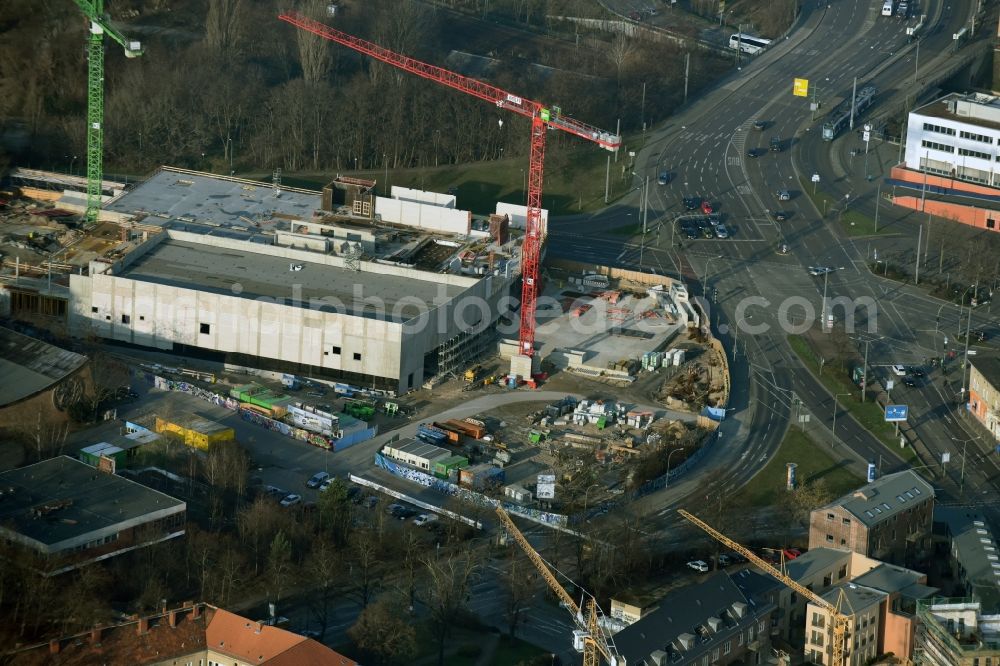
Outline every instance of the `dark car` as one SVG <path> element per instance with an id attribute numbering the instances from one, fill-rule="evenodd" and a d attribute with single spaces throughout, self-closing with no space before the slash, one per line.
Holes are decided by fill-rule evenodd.
<path id="1" fill-rule="evenodd" d="M 913 367 L 909 369 L 910 374 L 915 377 L 921 378 L 925 376 L 925 372 L 921 369 L 916 367 Z"/>
<path id="2" fill-rule="evenodd" d="M 773 218 L 777 221 L 784 221 L 788 219 L 788 213 L 781 211 L 773 211 Z"/>
<path id="3" fill-rule="evenodd" d="M 684 221 L 681 225 L 681 229 L 686 238 L 691 239 L 695 239 L 699 237 L 700 233 L 698 225 L 691 221 Z"/>
<path id="4" fill-rule="evenodd" d="M 776 137 L 772 137 L 770 141 L 770 150 L 773 152 L 781 152 L 782 148 L 782 143 L 780 138 Z"/>
<path id="5" fill-rule="evenodd" d="M 684 207 L 688 210 L 694 210 L 698 209 L 701 203 L 701 199 L 698 197 L 687 197 L 683 199 L 683 203 Z"/>
<path id="6" fill-rule="evenodd" d="M 917 381 L 912 377 L 907 376 L 903 380 L 904 385 L 911 388 L 917 386 Z"/>
<path id="7" fill-rule="evenodd" d="M 760 148 L 752 148 L 747 151 L 747 156 L 751 158 L 756 158 L 765 153 L 766 151 Z"/>
<path id="8" fill-rule="evenodd" d="M 670 177 L 668 171 L 664 171 L 659 173 L 658 180 L 658 185 L 664 185 L 668 184 Z"/>
<path id="9" fill-rule="evenodd" d="M 766 122 L 762 120 L 755 120 L 753 124 L 753 129 L 760 131 L 766 129 Z"/>
<path id="10" fill-rule="evenodd" d="M 710 224 L 706 223 L 701 229 L 703 237 L 707 239 L 711 239 L 716 237 L 716 232 L 714 227 Z"/>

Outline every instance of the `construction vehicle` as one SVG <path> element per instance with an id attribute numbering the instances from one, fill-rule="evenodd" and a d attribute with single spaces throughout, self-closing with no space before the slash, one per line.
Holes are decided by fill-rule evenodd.
<path id="1" fill-rule="evenodd" d="M 475 382 L 479 377 L 483 370 L 480 365 L 476 365 L 467 369 L 464 374 L 464 380 L 467 382 Z"/>
<path id="2" fill-rule="evenodd" d="M 750 562 L 812 603 L 830 613 L 832 620 L 831 630 L 827 637 L 831 648 L 831 666 L 850 666 L 850 658 L 845 656 L 845 648 L 851 617 L 840 611 L 845 598 L 842 591 L 836 604 L 831 603 L 806 587 L 801 585 L 748 548 L 719 532 L 686 510 L 679 509 L 677 513 L 704 531 L 731 550 L 747 558 Z"/>
<path id="3" fill-rule="evenodd" d="M 542 214 L 542 191 L 546 134 L 549 129 L 559 130 L 594 143 L 609 151 L 616 152 L 622 144 L 620 135 L 593 127 L 564 115 L 559 107 L 547 105 L 428 63 L 392 51 L 382 46 L 330 27 L 296 12 L 287 12 L 279 15 L 279 19 L 299 28 L 405 71 L 488 102 L 496 107 L 531 119 L 529 164 L 527 170 L 527 191 L 525 233 L 522 244 L 519 356 L 531 359 L 535 354 L 536 311 L 538 294 L 541 290 L 540 259 L 544 233 Z"/>
<path id="4" fill-rule="evenodd" d="M 582 644 L 584 657 L 583 666 L 601 666 L 600 655 L 609 666 L 618 666 L 620 659 L 610 635 L 606 636 L 599 623 L 600 610 L 595 599 L 589 595 L 586 601 L 586 616 L 580 606 L 558 581 L 546 562 L 534 549 L 523 534 L 517 527 L 508 513 L 498 504 L 495 509 L 501 525 L 525 553 L 554 593 L 560 600 L 560 605 L 569 609 L 578 628 L 574 633 L 574 643 L 576 648 L 577 638 Z"/>
<path id="5" fill-rule="evenodd" d="M 103 127 L 104 105 L 104 50 L 103 37 L 106 33 L 116 42 L 123 47 L 126 57 L 133 58 L 142 55 L 142 48 L 139 42 L 127 39 L 111 25 L 104 13 L 103 0 L 76 0 L 77 5 L 89 21 L 88 64 L 87 153 L 87 197 L 86 224 L 91 227 L 98 222 L 102 199 L 103 177 Z"/>

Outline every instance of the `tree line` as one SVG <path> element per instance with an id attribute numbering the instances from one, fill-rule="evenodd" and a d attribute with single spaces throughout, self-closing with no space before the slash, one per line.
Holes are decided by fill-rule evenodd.
<path id="1" fill-rule="evenodd" d="M 105 71 L 105 171 L 142 174 L 161 164 L 218 171 L 342 171 L 451 164 L 527 154 L 528 120 L 500 111 L 481 101 L 402 72 L 282 22 L 275 18 L 288 4 L 277 0 L 191 0 L 169 3 L 159 0 L 135 0 L 111 6 L 124 33 L 143 42 L 144 55 L 126 60 L 121 48 L 107 39 Z M 448 13 L 446 4 L 428 4 L 414 0 L 373 0 L 363 3 L 343 2 L 337 16 L 328 17 L 326 0 L 299 0 L 298 9 L 338 28 L 424 61 L 461 69 L 463 49 L 472 52 L 481 40 L 489 40 L 491 63 L 484 75 L 493 85 L 558 106 L 574 118 L 612 130 L 620 118 L 624 132 L 664 119 L 683 98 L 684 55 L 680 47 L 594 33 L 577 45 L 557 34 L 557 29 L 509 34 L 471 17 Z M 0 122 L 23 141 L 7 141 L 14 162 L 63 171 L 85 172 L 86 24 L 72 2 L 10 0 L 0 32 Z M 728 64 L 694 50 L 691 56 L 691 92 L 708 83 Z M 537 3 L 491 2 L 491 11 L 510 11 L 532 23 L 540 22 Z M 482 31 L 471 44 L 463 40 L 464 26 Z M 572 139 L 555 134 L 549 144 L 553 151 Z"/>

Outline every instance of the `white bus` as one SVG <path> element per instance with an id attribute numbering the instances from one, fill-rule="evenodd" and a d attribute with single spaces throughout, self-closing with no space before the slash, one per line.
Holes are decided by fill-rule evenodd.
<path id="1" fill-rule="evenodd" d="M 884 0 L 884 2 L 881 13 L 882 16 L 892 16 L 894 9 L 894 4 L 893 0 Z"/>
<path id="2" fill-rule="evenodd" d="M 729 42 L 729 48 L 752 55 L 756 55 L 762 51 L 770 44 L 770 40 L 763 38 L 743 33 L 738 33 L 731 36 Z"/>

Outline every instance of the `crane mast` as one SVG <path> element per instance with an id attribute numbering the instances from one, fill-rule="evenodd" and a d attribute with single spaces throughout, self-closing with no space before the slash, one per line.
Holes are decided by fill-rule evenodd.
<path id="1" fill-rule="evenodd" d="M 817 606 L 829 612 L 833 620 L 831 646 L 831 666 L 849 666 L 849 660 L 845 659 L 844 651 L 850 618 L 841 612 L 839 603 L 835 605 L 824 599 L 808 588 L 800 584 L 744 546 L 726 536 L 684 509 L 678 509 L 679 514 L 728 548 L 742 555 L 759 568 Z"/>
<path id="2" fill-rule="evenodd" d="M 87 162 L 87 197 L 86 224 L 90 226 L 98 223 L 102 200 L 103 170 L 104 67 L 104 35 L 106 34 L 123 47 L 126 57 L 133 58 L 143 54 L 140 42 L 129 40 L 112 26 L 104 15 L 103 0 L 74 0 L 89 22 L 88 55 Z"/>
<path id="3" fill-rule="evenodd" d="M 545 140 L 546 128 L 554 128 L 593 142 L 608 150 L 615 151 L 620 147 L 621 141 L 619 136 L 562 115 L 558 107 L 550 107 L 469 77 L 399 54 L 379 45 L 336 29 L 296 12 L 279 14 L 280 20 L 408 72 L 481 99 L 503 109 L 531 119 L 530 151 L 527 184 L 526 220 L 521 262 L 522 290 L 519 337 L 520 355 L 531 358 L 534 354 L 536 300 L 538 295 L 540 254 L 543 240 L 542 204 Z"/>

